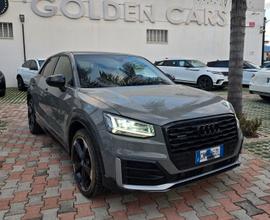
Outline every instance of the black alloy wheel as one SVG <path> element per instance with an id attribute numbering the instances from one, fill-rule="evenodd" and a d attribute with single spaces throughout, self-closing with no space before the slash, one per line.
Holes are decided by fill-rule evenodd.
<path id="1" fill-rule="evenodd" d="M 77 132 L 74 137 L 72 143 L 72 157 L 74 177 L 77 185 L 79 189 L 83 195 L 89 198 L 96 195 L 102 191 L 103 189 L 101 178 L 101 174 L 96 154 L 90 137 L 85 129 L 82 129 Z"/>
<path id="2" fill-rule="evenodd" d="M 37 122 L 36 119 L 34 106 L 32 98 L 28 100 L 28 119 L 29 129 L 32 134 L 40 134 L 42 133 L 42 129 Z"/>
<path id="3" fill-rule="evenodd" d="M 21 91 L 25 91 L 25 85 L 23 80 L 21 76 L 18 76 L 17 80 L 18 90 Z"/>
<path id="4" fill-rule="evenodd" d="M 213 89 L 213 82 L 211 78 L 207 76 L 203 76 L 199 78 L 197 84 L 199 88 L 204 90 L 209 91 Z"/>

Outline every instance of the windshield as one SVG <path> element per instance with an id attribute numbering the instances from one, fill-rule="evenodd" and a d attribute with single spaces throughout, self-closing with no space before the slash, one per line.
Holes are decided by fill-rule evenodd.
<path id="1" fill-rule="evenodd" d="M 40 68 L 43 64 L 45 60 L 38 60 L 38 61 Z"/>
<path id="2" fill-rule="evenodd" d="M 196 60 L 189 60 L 187 61 L 192 67 L 197 68 L 206 67 L 206 63 L 205 65 L 203 62 Z"/>
<path id="3" fill-rule="evenodd" d="M 244 61 L 244 69 L 260 69 L 260 67 L 255 64 L 252 63 L 248 61 Z"/>
<path id="4" fill-rule="evenodd" d="M 119 55 L 92 55 L 86 54 L 84 55 L 75 55 L 75 59 L 80 82 L 82 88 L 110 87 L 129 86 L 157 85 L 167 84 L 173 84 L 161 71 L 145 59 L 133 56 Z"/>

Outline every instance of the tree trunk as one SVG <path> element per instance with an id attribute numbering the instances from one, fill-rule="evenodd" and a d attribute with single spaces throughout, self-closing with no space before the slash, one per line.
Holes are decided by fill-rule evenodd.
<path id="1" fill-rule="evenodd" d="M 242 113 L 243 104 L 242 103 L 242 89 L 243 69 L 244 47 L 245 37 L 246 15 L 247 5 L 246 0 L 232 0 L 231 21 L 230 49 L 229 73 L 228 97 L 228 101 L 232 104 L 236 112 L 236 114 L 240 116 Z"/>

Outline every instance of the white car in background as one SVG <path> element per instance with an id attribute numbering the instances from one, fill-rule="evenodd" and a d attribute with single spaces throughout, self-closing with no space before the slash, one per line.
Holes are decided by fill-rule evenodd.
<path id="1" fill-rule="evenodd" d="M 260 95 L 262 99 L 269 101 L 270 101 L 270 70 L 263 70 L 261 71 L 253 77 L 250 83 L 250 88 L 249 86 L 250 93 L 255 94 L 256 94 Z"/>
<path id="2" fill-rule="evenodd" d="M 155 61 L 155 65 L 159 68 L 166 74 L 172 75 L 175 79 L 174 82 L 193 84 L 197 85 L 200 89 L 207 90 L 211 90 L 215 87 L 223 87 L 227 85 L 228 81 L 228 77 L 223 75 L 220 71 L 211 70 L 202 62 L 197 60 L 185 59 L 163 59 L 165 60 Z"/>
<path id="3" fill-rule="evenodd" d="M 25 90 L 26 87 L 28 87 L 30 82 L 31 78 L 37 75 L 38 71 L 41 67 L 45 60 L 43 59 L 30 59 L 32 60 L 27 60 L 22 66 L 18 68 L 17 73 L 17 81 L 18 89 L 21 91 Z"/>
<path id="4" fill-rule="evenodd" d="M 243 78 L 242 85 L 246 85 L 247 86 L 249 85 L 252 78 L 255 75 L 260 71 L 260 67 L 250 62 L 246 61 L 244 61 L 243 72 Z M 229 61 L 227 60 L 219 60 L 215 61 L 212 61 L 207 63 L 207 65 L 209 68 L 210 69 L 221 72 L 225 75 L 228 76 L 229 72 Z"/>

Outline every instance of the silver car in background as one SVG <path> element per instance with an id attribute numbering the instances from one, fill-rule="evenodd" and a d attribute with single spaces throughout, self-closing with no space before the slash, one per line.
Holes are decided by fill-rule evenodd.
<path id="1" fill-rule="evenodd" d="M 38 71 L 41 67 L 45 60 L 43 59 L 30 59 L 32 60 L 27 60 L 26 62 L 22 64 L 22 66 L 17 69 L 17 77 L 16 75 L 18 89 L 22 91 L 29 86 L 29 85 L 31 78 L 32 78 L 37 75 Z"/>
<path id="2" fill-rule="evenodd" d="M 171 59 L 167 58 L 160 61 L 155 61 L 155 65 L 163 71 L 164 73 L 172 75 L 175 79 L 174 82 L 181 83 L 194 84 L 198 86 L 198 88 L 205 90 L 211 90 L 216 87 L 223 87 L 227 85 L 228 81 L 228 77 L 223 75 L 222 72 L 214 70 L 209 69 L 204 63 L 198 60 L 186 59 Z"/>

